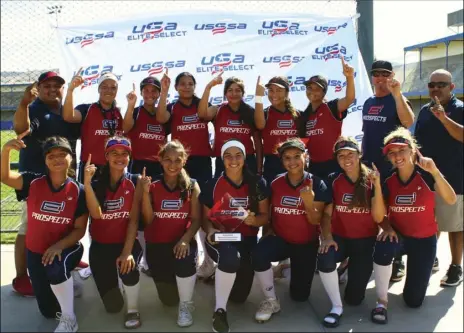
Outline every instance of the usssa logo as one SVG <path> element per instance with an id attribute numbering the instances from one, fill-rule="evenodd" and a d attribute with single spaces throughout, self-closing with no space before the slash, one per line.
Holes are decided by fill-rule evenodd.
<path id="1" fill-rule="evenodd" d="M 306 57 L 302 56 L 282 55 L 284 56 L 276 56 L 264 57 L 263 59 L 263 63 L 267 63 L 278 64 L 280 68 L 284 68 L 289 67 L 293 64 L 296 64 L 302 61 L 302 60 Z"/>
<path id="2" fill-rule="evenodd" d="M 147 124 L 147 132 L 158 133 L 160 133 L 162 130 L 162 126 L 160 125 Z"/>
<path id="3" fill-rule="evenodd" d="M 132 41 L 139 40 L 143 43 L 154 39 L 163 38 L 172 38 L 186 36 L 187 31 L 179 30 L 178 28 L 178 24 L 175 22 L 153 21 L 142 25 L 138 25 L 134 26 L 132 30 L 132 34 L 127 36 L 127 40 Z"/>
<path id="4" fill-rule="evenodd" d="M 353 201 L 354 196 L 353 194 L 345 193 L 344 195 L 343 193 L 342 199 L 342 203 L 345 204 L 351 204 Z"/>
<path id="5" fill-rule="evenodd" d="M 345 28 L 347 27 L 347 23 L 342 24 L 344 25 L 334 26 L 316 26 L 314 27 L 314 31 L 318 32 L 325 33 L 328 35 L 332 35 L 336 33 L 339 29 Z"/>
<path id="6" fill-rule="evenodd" d="M 108 212 L 115 211 L 122 209 L 124 205 L 124 197 L 120 197 L 119 199 L 111 200 L 106 200 L 104 203 L 105 210 Z"/>
<path id="7" fill-rule="evenodd" d="M 182 206 L 182 200 L 180 199 L 176 199 L 178 200 L 162 200 L 161 210 L 179 210 Z"/>
<path id="8" fill-rule="evenodd" d="M 235 54 L 224 52 L 216 55 L 210 56 L 203 56 L 201 62 L 201 67 L 196 68 L 197 73 L 209 73 L 213 74 L 224 71 L 245 71 L 252 70 L 254 66 L 253 64 L 245 64 L 245 55 L 239 54 Z"/>
<path id="9" fill-rule="evenodd" d="M 207 23 L 205 24 L 195 24 L 194 29 L 194 30 L 201 31 L 211 31 L 212 35 L 220 34 L 224 34 L 225 33 L 229 30 L 244 30 L 247 28 L 247 24 L 243 23 Z"/>
<path id="10" fill-rule="evenodd" d="M 105 33 L 87 34 L 82 36 L 77 36 L 70 38 L 66 38 L 66 42 L 65 43 L 66 45 L 73 44 L 80 44 L 81 48 L 90 45 L 99 40 L 114 38 L 114 31 L 110 31 Z"/>
<path id="11" fill-rule="evenodd" d="M 259 29 L 258 32 L 259 35 L 269 35 L 272 37 L 279 35 L 308 35 L 308 30 L 300 30 L 300 23 L 288 21 L 289 20 L 277 20 L 273 21 L 263 21 L 262 25 L 262 29 Z"/>
<path id="12" fill-rule="evenodd" d="M 291 207 L 297 207 L 299 206 L 301 202 L 301 198 L 299 197 L 287 196 L 283 196 L 281 199 L 281 204 L 282 206 Z"/>
<path id="13" fill-rule="evenodd" d="M 326 46 L 319 47 L 315 49 L 314 54 L 312 57 L 315 60 L 322 60 L 326 61 L 332 59 L 340 59 L 342 56 L 345 61 L 349 61 L 352 60 L 353 56 L 347 56 L 347 51 L 346 47 L 338 43 L 335 44 Z"/>
<path id="14" fill-rule="evenodd" d="M 109 72 L 113 72 L 113 66 L 111 65 L 100 65 L 96 64 L 98 65 L 91 65 L 82 70 L 81 73 L 74 72 L 73 76 L 78 75 L 82 76 L 82 77 L 84 81 L 81 87 L 81 89 L 94 85 L 97 85 L 99 78 L 104 74 Z M 115 74 L 119 82 L 121 79 L 122 75 L 118 75 L 114 73 L 112 74 Z"/>
<path id="15" fill-rule="evenodd" d="M 163 72 L 164 68 L 180 68 L 185 67 L 187 61 L 183 60 L 175 60 L 173 61 L 157 61 L 150 63 L 131 65 L 130 72 L 142 72 L 147 71 L 149 76 L 153 76 L 159 74 Z"/>
<path id="16" fill-rule="evenodd" d="M 199 118 L 197 114 L 189 116 L 183 116 L 182 118 L 182 122 L 185 123 L 191 123 L 196 122 L 200 119 Z"/>
<path id="17" fill-rule="evenodd" d="M 395 199 L 395 204 L 398 205 L 412 205 L 415 203 L 416 199 L 416 192 L 412 193 L 414 194 L 406 195 L 397 195 Z"/>
<path id="18" fill-rule="evenodd" d="M 282 128 L 287 129 L 293 128 L 292 127 L 294 123 L 293 120 L 278 120 L 277 125 L 278 128 Z"/>
<path id="19" fill-rule="evenodd" d="M 237 208 L 241 207 L 244 208 L 248 206 L 248 197 L 244 197 L 246 198 L 231 198 L 229 202 L 229 207 L 232 208 Z"/>
<path id="20" fill-rule="evenodd" d="M 61 213 L 64 210 L 65 206 L 65 202 L 59 202 L 47 201 L 43 201 L 41 205 L 41 206 L 40 210 L 43 212 L 57 214 Z"/>

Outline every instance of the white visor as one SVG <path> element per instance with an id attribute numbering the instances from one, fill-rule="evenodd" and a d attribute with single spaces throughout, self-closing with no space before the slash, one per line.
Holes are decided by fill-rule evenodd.
<path id="1" fill-rule="evenodd" d="M 234 147 L 239 148 L 243 153 L 245 157 L 246 155 L 246 151 L 245 147 L 240 141 L 236 140 L 231 140 L 225 143 L 224 144 L 221 149 L 221 156 L 222 160 L 225 152 L 228 148 Z"/>

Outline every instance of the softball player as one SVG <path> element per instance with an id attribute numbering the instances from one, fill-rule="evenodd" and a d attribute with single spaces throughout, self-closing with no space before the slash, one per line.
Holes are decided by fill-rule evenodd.
<path id="1" fill-rule="evenodd" d="M 77 332 L 78 325 L 74 310 L 74 296 L 72 270 L 77 267 L 83 254 L 83 247 L 79 241 L 85 234 L 88 216 L 83 186 L 73 179 L 70 167 L 72 162 L 72 147 L 66 138 L 54 136 L 46 139 L 43 145 L 43 153 L 47 170 L 46 174 L 40 174 L 29 172 L 18 173 L 10 170 L 10 151 L 23 149 L 25 145 L 22 139 L 30 131 L 26 131 L 14 139 L 7 142 L 2 149 L 1 174 L 1 182 L 17 190 L 27 199 L 28 227 L 26 234 L 27 265 L 33 289 L 40 312 L 47 318 L 58 318 L 59 324 L 54 332 Z"/>

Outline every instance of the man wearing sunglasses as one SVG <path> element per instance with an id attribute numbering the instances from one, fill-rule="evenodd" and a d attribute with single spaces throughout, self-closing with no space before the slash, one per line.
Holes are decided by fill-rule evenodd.
<path id="1" fill-rule="evenodd" d="M 374 95 L 366 100 L 363 106 L 363 123 L 362 158 L 364 163 L 370 167 L 374 162 L 380 173 L 383 180 L 391 173 L 391 164 L 386 160 L 382 154 L 383 141 L 387 134 L 394 130 L 399 126 L 403 126 L 407 128 L 413 125 L 414 119 L 414 115 L 411 104 L 401 93 L 401 84 L 394 78 L 394 74 L 391 62 L 381 60 L 377 60 L 372 64 L 371 71 L 372 82 L 374 89 Z M 394 261 L 391 280 L 393 282 L 401 281 L 405 274 L 405 270 L 404 263 L 399 255 Z"/>
<path id="2" fill-rule="evenodd" d="M 452 74 L 443 69 L 438 69 L 430 75 L 428 86 L 429 94 L 431 101 L 422 107 L 419 114 L 415 130 L 415 136 L 418 142 L 422 146 L 421 153 L 433 159 L 458 196 L 457 201 L 454 205 L 448 205 L 436 196 L 435 214 L 439 229 L 438 237 L 440 232 L 448 232 L 452 261 L 446 274 L 441 281 L 441 286 L 458 286 L 463 279 L 462 268 L 463 238 L 463 154 L 463 138 L 464 134 L 463 123 L 463 102 L 455 97 L 453 93 L 455 85 L 452 81 Z M 438 258 L 433 269 L 438 271 Z"/>

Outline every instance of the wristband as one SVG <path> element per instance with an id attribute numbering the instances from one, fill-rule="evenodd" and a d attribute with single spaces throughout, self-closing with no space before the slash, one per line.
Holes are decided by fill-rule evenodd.
<path id="1" fill-rule="evenodd" d="M 263 104 L 263 96 L 255 96 L 255 103 L 259 104 Z"/>

